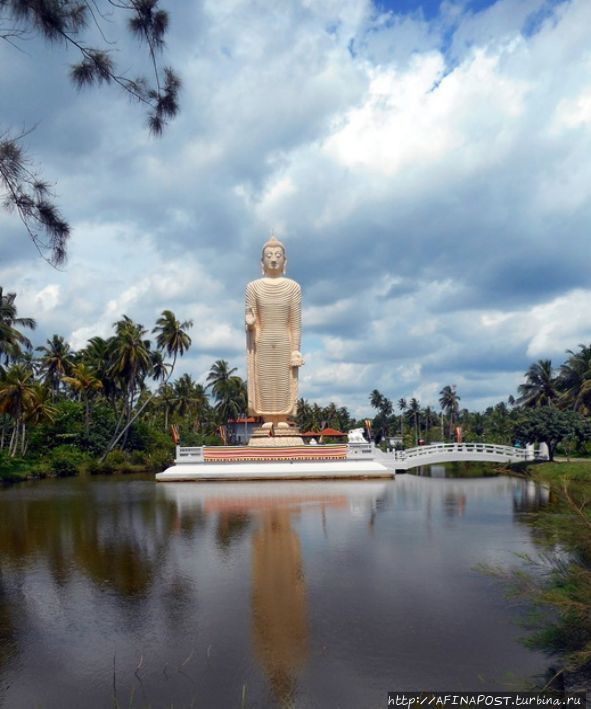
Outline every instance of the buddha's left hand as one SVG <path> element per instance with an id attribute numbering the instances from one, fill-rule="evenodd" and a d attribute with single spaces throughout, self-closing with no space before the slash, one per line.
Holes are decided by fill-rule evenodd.
<path id="1" fill-rule="evenodd" d="M 295 351 L 291 353 L 291 355 L 290 366 L 295 367 L 299 367 L 303 365 L 304 361 L 302 355 L 299 351 Z"/>

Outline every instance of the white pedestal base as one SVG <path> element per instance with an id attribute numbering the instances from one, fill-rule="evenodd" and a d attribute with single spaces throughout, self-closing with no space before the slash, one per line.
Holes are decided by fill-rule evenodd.
<path id="1" fill-rule="evenodd" d="M 287 461 L 277 462 L 217 463 L 185 463 L 173 466 L 161 473 L 156 474 L 156 481 L 243 480 L 288 480 L 354 478 L 393 478 L 395 473 L 377 461 L 371 460 L 343 460 L 339 461 L 291 462 Z"/>

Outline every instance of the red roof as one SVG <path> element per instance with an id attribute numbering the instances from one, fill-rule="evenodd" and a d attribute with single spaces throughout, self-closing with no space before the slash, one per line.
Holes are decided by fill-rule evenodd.
<path id="1" fill-rule="evenodd" d="M 249 417 L 245 419 L 244 417 L 240 417 L 236 419 L 232 419 L 228 420 L 229 425 L 230 424 L 237 424 L 252 423 L 256 423 L 259 419 L 255 417 Z"/>
<path id="2" fill-rule="evenodd" d="M 319 432 L 312 431 L 309 431 L 299 434 L 303 437 L 320 437 L 322 434 Z"/>

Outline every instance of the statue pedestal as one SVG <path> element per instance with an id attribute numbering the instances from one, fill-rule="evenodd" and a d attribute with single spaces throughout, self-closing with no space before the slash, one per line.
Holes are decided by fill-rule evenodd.
<path id="1" fill-rule="evenodd" d="M 265 447 L 290 447 L 305 446 L 304 442 L 300 435 L 299 429 L 295 425 L 282 422 L 274 426 L 267 423 L 259 428 L 255 429 L 248 442 L 248 446 Z"/>

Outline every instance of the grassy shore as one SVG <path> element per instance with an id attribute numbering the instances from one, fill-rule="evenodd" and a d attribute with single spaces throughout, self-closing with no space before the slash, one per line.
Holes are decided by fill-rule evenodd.
<path id="1" fill-rule="evenodd" d="M 537 543 L 545 551 L 541 562 L 532 561 L 532 573 L 502 573 L 515 595 L 529 602 L 534 610 L 529 625 L 530 633 L 525 643 L 543 651 L 553 658 L 553 683 L 569 691 L 591 688 L 591 460 L 574 460 L 528 465 L 525 473 L 535 481 L 550 486 L 550 504 L 533 515 L 528 520 Z"/>
<path id="2" fill-rule="evenodd" d="M 117 449 L 108 454 L 104 460 L 79 451 L 70 446 L 60 446 L 51 450 L 46 456 L 39 458 L 12 458 L 0 453 L 0 484 L 7 484 L 37 479 L 103 474 L 123 474 L 147 472 L 159 472 L 172 464 L 174 455 L 172 446 L 168 449 L 160 449 L 148 452 L 144 451 L 124 452 Z"/>
<path id="3" fill-rule="evenodd" d="M 551 483 L 560 483 L 563 481 L 574 481 L 591 484 L 591 460 L 577 460 L 568 462 L 562 461 L 543 463 L 528 466 L 527 471 L 530 476 L 537 481 Z"/>

